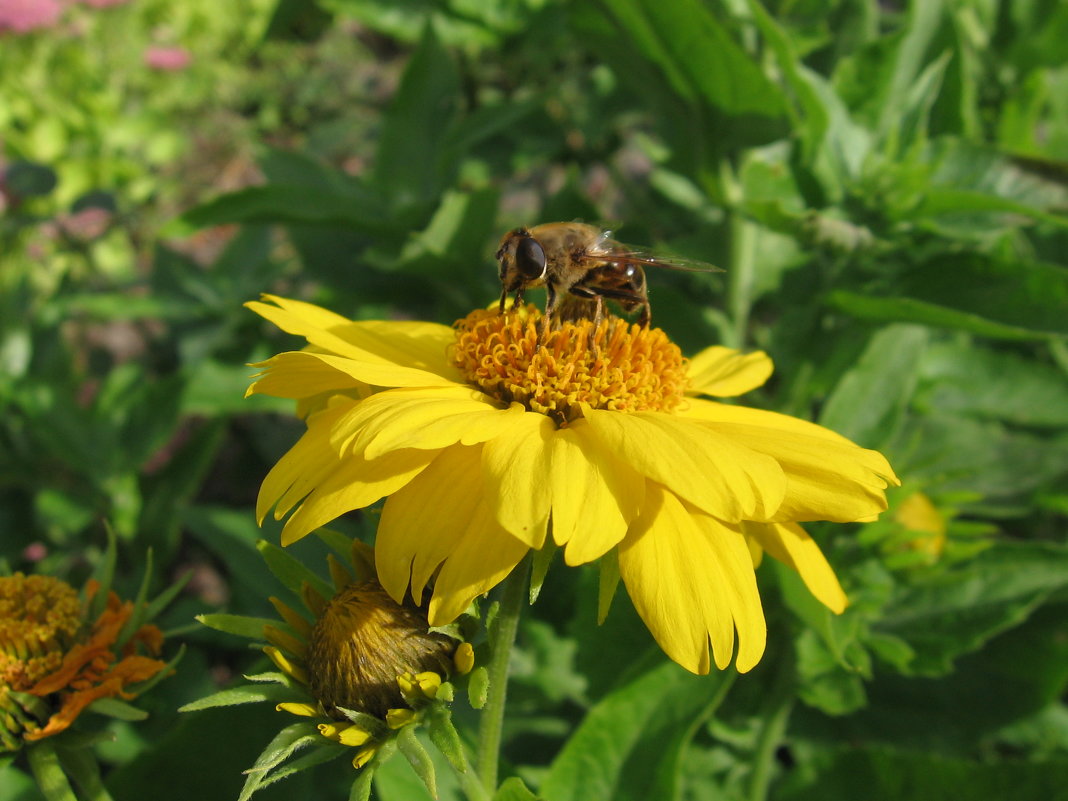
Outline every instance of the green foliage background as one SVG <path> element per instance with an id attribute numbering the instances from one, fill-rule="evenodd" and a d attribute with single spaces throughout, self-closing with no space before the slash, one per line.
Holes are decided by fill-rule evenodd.
<path id="1" fill-rule="evenodd" d="M 499 235 L 513 225 L 574 218 L 611 223 L 620 238 L 721 265 L 726 273 L 650 275 L 654 319 L 690 352 L 712 342 L 770 352 L 777 375 L 748 402 L 816 420 L 886 454 L 904 481 L 883 521 L 865 526 L 812 526 L 853 602 L 838 618 L 811 600 L 795 575 L 768 562 L 758 571 L 770 629 L 768 655 L 749 675 L 694 677 L 665 661 L 622 595 L 604 626 L 596 627 L 594 571 L 555 568 L 522 626 L 507 725 L 505 768 L 550 801 L 609 799 L 1068 799 L 1068 482 L 1068 5 L 1050 0 L 945 0 L 899 3 L 729 0 L 244 0 L 233 2 L 138 0 L 109 9 L 72 6 L 58 28 L 0 40 L 0 554 L 9 568 L 84 578 L 102 554 L 108 527 L 120 537 L 119 587 L 134 593 L 150 546 L 157 588 L 190 570 L 193 581 L 164 617 L 170 636 L 190 648 L 176 675 L 153 690 L 145 724 L 113 723 L 106 780 L 116 799 L 236 799 L 245 769 L 282 723 L 270 708 L 238 707 L 178 717 L 176 708 L 263 664 L 262 656 L 191 622 L 195 613 L 267 614 L 268 575 L 253 546 L 259 535 L 250 508 L 262 475 L 301 432 L 286 405 L 242 397 L 252 362 L 293 344 L 240 307 L 263 290 L 310 299 L 356 318 L 409 316 L 448 323 L 499 294 L 492 253 Z M 345 797 L 351 773 L 335 762 L 266 790 L 260 798 Z M 405 763 L 397 759 L 375 777 L 381 801 L 428 797 Z M 930 499 L 946 526 L 944 542 L 893 511 L 917 492 Z M 182 72 L 149 71 L 141 53 L 152 42 L 183 44 L 193 62 Z M 0 768 L 0 797 L 21 801 L 40 797 L 16 764 Z M 339 522 L 348 533 L 373 533 L 374 514 Z M 103 230 L 78 225 L 86 209 L 104 210 Z M 295 552 L 321 565 L 313 543 Z M 442 799 L 460 796 L 443 780 Z"/>

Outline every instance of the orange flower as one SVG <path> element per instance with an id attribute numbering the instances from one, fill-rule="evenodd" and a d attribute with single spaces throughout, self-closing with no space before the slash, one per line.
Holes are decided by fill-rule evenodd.
<path id="1" fill-rule="evenodd" d="M 128 686 L 150 679 L 166 666 L 164 662 L 138 653 L 139 646 L 153 655 L 160 653 L 163 635 L 155 625 L 141 625 L 131 636 L 123 637 L 123 631 L 136 611 L 133 602 L 122 602 L 114 592 L 108 592 L 105 608 L 94 621 L 87 620 L 92 600 L 101 588 L 95 580 L 86 584 L 86 601 L 81 603 L 74 588 L 54 577 L 16 575 L 0 577 L 0 720 L 0 749 L 15 750 L 21 740 L 31 742 L 58 734 L 70 726 L 86 706 L 101 698 L 120 697 L 129 700 L 137 695 Z M 43 706 L 28 705 L 18 694 L 41 698 Z"/>

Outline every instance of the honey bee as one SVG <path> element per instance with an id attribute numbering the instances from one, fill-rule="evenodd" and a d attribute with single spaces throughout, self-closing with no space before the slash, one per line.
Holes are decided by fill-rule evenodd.
<path id="1" fill-rule="evenodd" d="M 644 267 L 655 267 L 708 272 L 719 270 L 713 266 L 689 260 L 659 257 L 630 248 L 612 239 L 611 232 L 590 224 L 575 222 L 558 222 L 538 225 L 530 228 L 517 228 L 504 235 L 496 254 L 502 288 L 499 309 L 503 313 L 509 294 L 514 293 L 514 304 L 518 306 L 525 290 L 544 286 L 548 292 L 543 327 L 543 337 L 553 322 L 592 318 L 595 326 L 603 319 L 605 299 L 613 300 L 628 314 L 640 308 L 639 325 L 647 328 L 651 321 L 651 309 L 648 297 Z"/>

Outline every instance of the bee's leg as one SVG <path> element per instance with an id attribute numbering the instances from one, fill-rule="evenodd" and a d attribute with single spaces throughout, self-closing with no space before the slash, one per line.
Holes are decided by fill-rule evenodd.
<path id="1" fill-rule="evenodd" d="M 515 310 L 521 305 L 523 298 L 523 288 L 521 287 L 515 291 L 515 293 L 512 305 L 512 309 Z M 506 288 L 502 290 L 499 307 L 499 312 L 504 313 L 506 306 L 509 290 Z"/>
<path id="2" fill-rule="evenodd" d="M 605 305 L 603 296 L 591 288 L 578 284 L 570 288 L 570 293 L 574 296 L 593 303 L 594 310 L 592 318 L 592 325 L 588 334 L 588 345 L 592 355 L 597 356 L 597 348 L 595 342 L 595 333 L 604 319 Z M 575 321 L 577 322 L 582 317 L 576 317 Z M 583 308 L 589 308 L 587 303 Z"/>
<path id="3" fill-rule="evenodd" d="M 543 345 L 547 341 L 552 321 L 555 314 L 558 303 L 558 296 L 556 290 L 552 284 L 546 284 L 547 298 L 545 313 L 543 318 L 541 334 L 540 340 Z"/>
<path id="4" fill-rule="evenodd" d="M 595 358 L 598 354 L 598 348 L 596 342 L 595 336 L 604 318 L 604 298 L 600 295 L 596 295 L 594 299 L 595 310 L 591 328 L 589 332 L 588 341 L 589 347 L 592 354 Z"/>
<path id="5" fill-rule="evenodd" d="M 649 328 L 651 323 L 651 306 L 647 298 L 642 304 L 642 310 L 638 320 L 638 325 L 644 328 Z"/>

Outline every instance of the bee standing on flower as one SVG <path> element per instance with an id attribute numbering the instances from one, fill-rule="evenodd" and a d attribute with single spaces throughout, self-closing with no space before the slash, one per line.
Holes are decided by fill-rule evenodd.
<path id="1" fill-rule="evenodd" d="M 595 328 L 603 320 L 605 299 L 615 300 L 627 314 L 641 308 L 638 324 L 646 329 L 651 323 L 651 310 L 647 291 L 644 266 L 711 272 L 719 269 L 704 263 L 674 258 L 664 258 L 630 248 L 612 239 L 611 232 L 589 224 L 577 222 L 559 222 L 512 230 L 503 237 L 496 254 L 502 286 L 499 310 L 504 311 L 508 295 L 514 293 L 514 307 L 519 307 L 525 290 L 544 286 L 548 292 L 542 335 L 543 341 L 551 324 L 588 318 L 593 320 Z"/>

